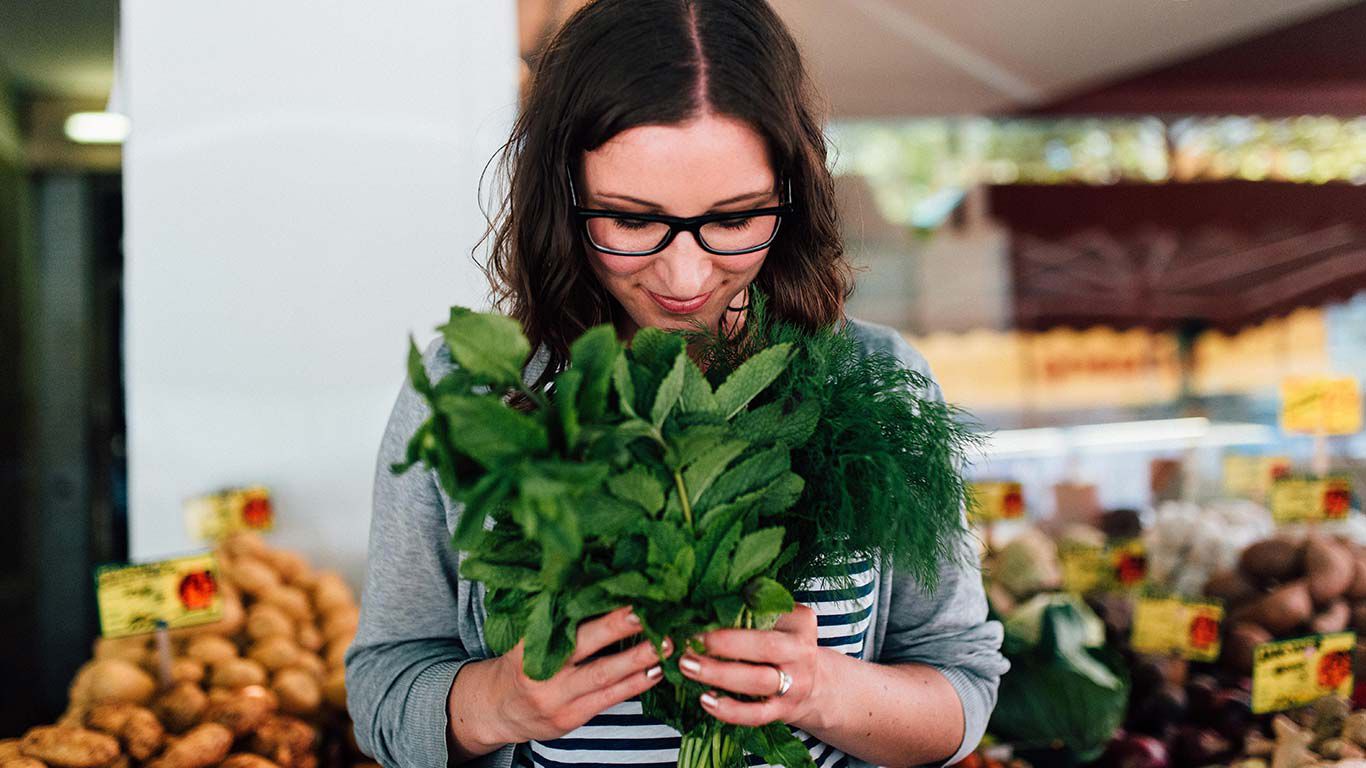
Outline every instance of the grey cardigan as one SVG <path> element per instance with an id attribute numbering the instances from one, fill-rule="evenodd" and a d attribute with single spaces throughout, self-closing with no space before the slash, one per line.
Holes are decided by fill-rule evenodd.
<path id="1" fill-rule="evenodd" d="M 386 767 L 434 768 L 447 766 L 447 700 L 455 677 L 464 663 L 492 656 L 483 639 L 483 588 L 457 575 L 461 557 L 448 545 L 460 508 L 439 489 L 433 471 L 415 469 L 396 477 L 387 468 L 403 456 L 407 440 L 428 415 L 426 405 L 407 383 L 399 393 L 378 453 L 367 571 L 358 632 L 345 660 L 349 708 L 360 747 Z M 1003 632 L 999 624 L 988 620 L 985 598 L 972 540 L 963 537 L 960 557 L 942 565 L 939 588 L 931 593 L 909 577 L 888 572 L 880 573 L 877 607 L 868 632 L 867 658 L 881 664 L 917 662 L 940 670 L 960 695 L 966 727 L 964 741 L 949 765 L 971 753 L 983 735 L 996 700 L 999 679 L 1009 666 L 999 652 Z M 868 351 L 890 352 L 910 368 L 929 376 L 926 362 L 894 329 L 851 319 L 852 330 Z M 453 366 L 443 343 L 436 342 L 427 349 L 424 360 L 434 381 Z M 515 750 L 510 745 L 472 762 L 475 766 L 510 768 Z M 546 365 L 542 354 L 531 361 L 525 374 L 530 380 Z M 943 398 L 936 384 L 926 396 Z M 852 766 L 869 765 L 850 756 Z"/>

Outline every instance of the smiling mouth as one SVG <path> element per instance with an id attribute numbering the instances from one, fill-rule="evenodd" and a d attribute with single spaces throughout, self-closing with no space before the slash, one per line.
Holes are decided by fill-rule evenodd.
<path id="1" fill-rule="evenodd" d="M 666 311 L 673 314 L 689 314 L 695 312 L 705 305 L 713 292 L 709 292 L 690 298 L 684 299 L 662 296 L 646 289 L 646 291 L 656 304 Z"/>

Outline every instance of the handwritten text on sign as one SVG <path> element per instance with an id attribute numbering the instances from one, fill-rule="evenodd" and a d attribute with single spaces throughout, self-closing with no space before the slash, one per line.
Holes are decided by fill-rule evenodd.
<path id="1" fill-rule="evenodd" d="M 102 635 L 108 639 L 154 631 L 162 621 L 171 629 L 219 621 L 224 613 L 217 561 L 211 553 L 205 553 L 146 564 L 119 566 L 102 566 L 95 572 L 97 601 Z"/>

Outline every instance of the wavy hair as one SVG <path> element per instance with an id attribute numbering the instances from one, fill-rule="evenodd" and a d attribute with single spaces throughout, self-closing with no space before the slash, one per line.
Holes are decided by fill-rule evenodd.
<path id="1" fill-rule="evenodd" d="M 577 172 L 584 153 L 598 148 L 621 132 L 640 125 L 675 125 L 708 112 L 746 121 L 765 139 L 774 173 L 791 181 L 796 213 L 786 219 L 755 280 L 773 317 L 812 330 L 839 322 L 852 289 L 851 269 L 844 254 L 816 95 L 791 32 L 765 0 L 595 0 L 574 13 L 549 41 L 539 61 L 508 142 L 501 148 L 497 169 L 505 194 L 481 244 L 493 237 L 487 264 L 480 265 L 489 281 L 495 307 L 519 321 L 534 350 L 546 346 L 550 360 L 534 385 L 539 388 L 568 364 L 569 344 L 588 328 L 617 319 L 622 309 L 589 268 L 587 247 L 572 217 L 567 169 Z"/>

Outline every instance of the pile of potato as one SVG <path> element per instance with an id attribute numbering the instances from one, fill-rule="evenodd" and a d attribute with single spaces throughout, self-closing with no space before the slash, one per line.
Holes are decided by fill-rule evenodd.
<path id="1" fill-rule="evenodd" d="M 1226 617 L 1222 661 L 1233 673 L 1250 674 L 1254 647 L 1265 642 L 1311 634 L 1339 632 L 1350 628 L 1366 633 L 1366 550 L 1351 542 L 1319 533 L 1312 533 L 1300 539 L 1283 535 L 1253 543 L 1241 553 L 1236 568 L 1215 573 L 1205 585 L 1205 594 L 1224 600 Z M 1356 667 L 1360 676 L 1363 659 L 1359 649 Z"/>
<path id="2" fill-rule="evenodd" d="M 238 534 L 218 547 L 224 616 L 218 623 L 171 631 L 170 679 L 161 685 L 162 663 L 152 636 L 95 641 L 94 657 L 79 670 L 70 687 L 68 709 L 55 725 L 35 727 L 19 739 L 0 740 L 0 768 L 117 768 L 140 765 L 149 768 L 316 768 L 325 753 L 327 766 L 366 760 L 355 747 L 346 710 L 343 656 L 354 635 L 359 614 L 354 594 L 337 573 L 315 570 L 298 553 L 270 548 L 255 534 Z"/>

